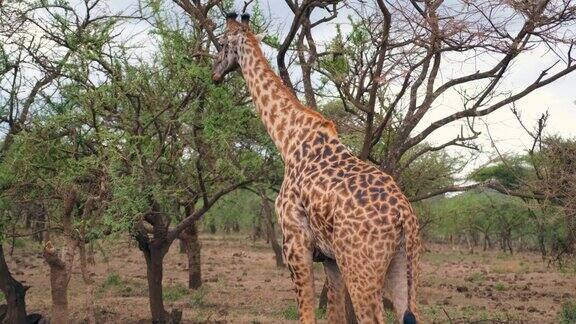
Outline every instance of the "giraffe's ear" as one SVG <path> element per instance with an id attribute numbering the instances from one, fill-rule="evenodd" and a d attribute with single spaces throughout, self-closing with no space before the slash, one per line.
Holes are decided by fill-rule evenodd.
<path id="1" fill-rule="evenodd" d="M 239 15 L 235 12 L 230 12 L 226 14 L 226 20 L 227 22 L 236 20 L 238 16 Z"/>
<path id="2" fill-rule="evenodd" d="M 247 13 L 242 13 L 241 18 L 241 23 L 248 27 L 249 27 L 250 17 L 251 16 Z"/>
<path id="3" fill-rule="evenodd" d="M 255 38 L 256 38 L 258 42 L 262 42 L 262 41 L 266 35 L 265 33 L 261 33 L 256 35 L 255 34 Z"/>

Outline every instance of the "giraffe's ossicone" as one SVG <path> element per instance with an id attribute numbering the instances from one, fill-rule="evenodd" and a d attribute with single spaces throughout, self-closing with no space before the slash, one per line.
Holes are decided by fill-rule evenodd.
<path id="1" fill-rule="evenodd" d="M 249 29 L 249 17 L 245 14 L 238 23 L 236 14 L 228 14 L 225 33 L 219 39 L 221 49 L 214 60 L 213 81 L 220 84 L 228 72 L 240 69 L 257 110 L 269 134 L 278 148 L 285 164 L 284 180 L 276 202 L 276 209 L 284 238 L 283 251 L 296 288 L 300 323 L 315 323 L 313 253 L 318 250 L 326 257 L 324 262 L 329 288 L 328 323 L 345 323 L 345 293 L 349 294 L 359 323 L 385 323 L 381 296 L 386 293 L 393 303 L 398 320 L 404 323 L 418 323 L 416 298 L 420 242 L 418 221 L 408 201 L 392 178 L 377 168 L 353 156 L 340 141 L 333 123 L 317 112 L 304 106 L 282 82 L 270 66 L 262 52 L 259 38 Z"/>

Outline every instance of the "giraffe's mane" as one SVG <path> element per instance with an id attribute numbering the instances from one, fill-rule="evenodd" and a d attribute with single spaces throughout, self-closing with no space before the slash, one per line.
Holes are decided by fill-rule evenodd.
<path id="1" fill-rule="evenodd" d="M 328 129 L 333 135 L 337 136 L 337 131 L 334 122 L 323 115 L 319 112 L 303 104 L 273 70 L 270 65 L 267 59 L 264 55 L 259 42 L 253 32 L 248 28 L 238 23 L 239 26 L 243 32 L 251 46 L 254 50 L 254 54 L 265 63 L 267 68 L 271 71 L 270 76 L 273 81 L 282 89 L 295 108 L 316 118 L 321 119 L 322 125 Z"/>

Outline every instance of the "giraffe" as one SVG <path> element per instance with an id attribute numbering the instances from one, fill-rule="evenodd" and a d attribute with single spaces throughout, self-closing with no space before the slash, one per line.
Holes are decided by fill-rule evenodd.
<path id="1" fill-rule="evenodd" d="M 240 69 L 259 115 L 279 151 L 285 166 L 284 178 L 275 206 L 283 236 L 283 251 L 296 291 L 300 323 L 315 323 L 314 307 L 315 303 L 313 261 L 315 253 L 324 256 L 324 267 L 328 282 L 328 323 L 345 323 L 345 295 L 349 294 L 359 323 L 386 323 L 381 298 L 384 293 L 390 296 L 398 322 L 417 323 L 416 291 L 420 242 L 418 221 L 409 202 L 390 175 L 352 155 L 339 139 L 334 124 L 319 113 L 303 105 L 274 72 L 260 48 L 260 38 L 252 32 L 249 26 L 249 15 L 243 14 L 239 22 L 236 13 L 227 14 L 225 32 L 219 39 L 221 48 L 214 60 L 212 79 L 215 84 L 220 84 L 228 73 Z"/>

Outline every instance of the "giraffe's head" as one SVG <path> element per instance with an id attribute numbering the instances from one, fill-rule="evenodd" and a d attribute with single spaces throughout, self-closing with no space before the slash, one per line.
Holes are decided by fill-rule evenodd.
<path id="1" fill-rule="evenodd" d="M 249 14 L 242 14 L 241 18 L 241 22 L 236 21 L 237 15 L 236 13 L 229 13 L 226 17 L 226 28 L 224 33 L 218 40 L 221 47 L 214 60 L 212 74 L 213 81 L 217 84 L 221 83 L 225 76 L 229 73 L 238 69 L 239 65 L 239 48 L 244 38 L 244 33 L 248 30 Z"/>

